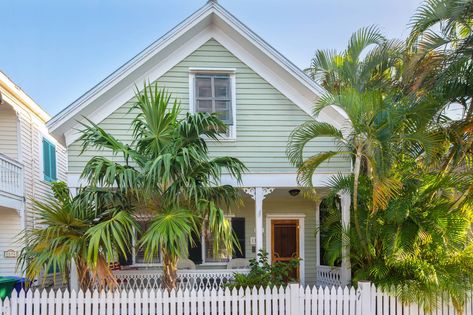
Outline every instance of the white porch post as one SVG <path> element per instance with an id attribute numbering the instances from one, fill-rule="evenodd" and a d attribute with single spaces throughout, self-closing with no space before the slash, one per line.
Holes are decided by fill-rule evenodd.
<path id="1" fill-rule="evenodd" d="M 317 269 L 320 265 L 321 261 L 320 252 L 321 247 L 320 244 L 320 208 L 321 200 L 316 202 L 315 211 L 315 218 L 316 238 L 316 267 Z"/>
<path id="2" fill-rule="evenodd" d="M 255 187 L 250 188 L 245 188 L 244 191 L 252 197 L 255 201 L 255 232 L 256 242 L 255 246 L 256 250 L 256 254 L 263 249 L 263 201 L 266 195 L 270 194 L 275 188 Z M 267 251 L 270 249 L 266 249 Z"/>
<path id="3" fill-rule="evenodd" d="M 76 264 L 74 260 L 72 260 L 70 265 L 69 282 L 69 289 L 72 293 L 73 289 L 76 293 L 80 290 L 79 276 L 77 272 L 77 268 Z M 76 196 L 78 192 L 78 188 L 76 187 L 70 187 L 70 192 L 72 196 Z"/>
<path id="4" fill-rule="evenodd" d="M 351 273 L 350 250 L 350 241 L 348 235 L 342 235 L 342 251 L 341 274 L 341 279 L 342 285 L 346 285 L 350 284 L 351 280 Z M 341 213 L 342 229 L 343 227 L 342 233 L 349 231 L 350 225 L 350 219 L 351 197 L 348 192 L 342 192 L 339 194 L 341 202 Z"/>

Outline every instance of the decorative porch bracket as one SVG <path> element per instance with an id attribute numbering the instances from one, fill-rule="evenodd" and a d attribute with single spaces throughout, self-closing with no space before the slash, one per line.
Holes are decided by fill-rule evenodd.
<path id="1" fill-rule="evenodd" d="M 264 187 L 249 187 L 243 189 L 245 193 L 251 196 L 252 199 L 255 200 L 255 223 L 256 229 L 255 227 L 256 241 L 256 253 L 263 249 L 263 201 L 266 196 L 274 191 L 274 188 Z"/>

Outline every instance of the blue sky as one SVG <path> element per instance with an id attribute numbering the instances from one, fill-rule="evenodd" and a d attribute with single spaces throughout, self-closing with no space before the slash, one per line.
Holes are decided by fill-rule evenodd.
<path id="1" fill-rule="evenodd" d="M 205 0 L 43 0 L 1 0 L 2 23 L 0 29 L 2 40 L 0 51 L 0 70 L 4 72 L 47 111 L 54 115 L 143 49 L 203 5 Z M 404 38 L 408 33 L 408 21 L 421 1 L 417 0 L 219 0 L 223 6 L 299 67 L 306 68 L 316 49 L 343 49 L 351 33 L 362 26 L 377 24 L 387 36 L 393 38 Z"/>

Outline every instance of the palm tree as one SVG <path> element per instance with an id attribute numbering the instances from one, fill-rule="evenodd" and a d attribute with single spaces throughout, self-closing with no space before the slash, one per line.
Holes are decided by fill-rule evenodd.
<path id="1" fill-rule="evenodd" d="M 145 259 L 152 260 L 162 254 L 164 275 L 163 281 L 166 288 L 173 289 L 176 285 L 177 260 L 181 257 L 186 257 L 189 242 L 193 244 L 192 235 L 199 234 L 204 227 L 213 235 L 215 251 L 222 245 L 230 253 L 235 242 L 229 221 L 224 217 L 224 211 L 241 200 L 237 189 L 229 185 L 220 185 L 220 176 L 224 170 L 239 181 L 246 168 L 238 159 L 230 157 L 210 158 L 205 138 L 217 141 L 227 127 L 216 115 L 206 113 L 182 114 L 178 100 L 170 103 L 171 94 L 158 88 L 157 84 L 147 84 L 142 91 L 136 93 L 136 101 L 129 113 L 137 113 L 131 125 L 133 140 L 129 143 L 123 143 L 97 125 L 89 121 L 80 139 L 83 143 L 83 152 L 91 147 L 107 150 L 122 157 L 122 162 L 117 162 L 102 156 L 96 156 L 87 163 L 82 174 L 92 187 L 103 187 L 115 190 L 132 197 L 137 213 L 152 216 L 152 222 L 138 243 L 144 249 Z"/>
<path id="2" fill-rule="evenodd" d="M 448 142 L 448 151 L 439 169 L 444 170 L 450 170 L 459 165 L 467 166 L 472 156 L 473 144 L 472 132 L 473 128 L 473 7 L 472 1 L 464 0 L 426 0 L 418 9 L 412 20 L 412 28 L 409 40 L 410 47 L 420 60 L 436 60 L 436 66 L 429 70 L 422 83 L 430 88 L 430 93 L 435 93 L 439 101 L 436 105 L 438 111 L 444 110 L 452 104 L 459 104 L 464 108 L 463 117 L 459 120 L 448 124 L 444 129 Z"/>
<path id="3" fill-rule="evenodd" d="M 402 54 L 402 45 L 396 41 L 388 41 L 380 32 L 376 26 L 371 26 L 360 29 L 352 35 L 348 43 L 347 49 L 342 52 L 338 53 L 332 50 L 317 50 L 309 68 L 305 70 L 313 79 L 321 84 L 330 93 L 337 94 L 347 88 L 355 89 L 361 92 L 371 88 L 380 88 L 389 83 L 392 75 L 392 71 Z"/>
<path id="4" fill-rule="evenodd" d="M 309 73 L 329 91 L 315 105 L 314 113 L 315 119 L 326 107 L 338 107 L 346 116 L 346 125 L 340 130 L 331 124 L 314 120 L 308 121 L 297 128 L 290 134 L 287 152 L 289 159 L 298 169 L 298 180 L 300 184 L 312 187 L 312 177 L 319 166 L 333 158 L 342 156 L 353 160 L 353 204 L 354 226 L 360 240 L 368 252 L 368 247 L 360 225 L 358 196 L 360 176 L 365 173 L 373 182 L 371 212 L 386 207 L 389 200 L 401 187 L 399 180 L 388 176 L 389 170 L 396 157 L 395 153 L 402 147 L 416 153 L 422 148 L 433 150 L 436 139 L 422 130 L 435 112 L 429 110 L 425 103 L 419 101 L 410 103 L 411 99 L 400 94 L 393 86 L 398 65 L 402 58 L 401 47 L 395 42 L 386 40 L 375 27 L 364 28 L 353 34 L 345 51 L 339 54 L 333 52 L 317 51 Z M 304 159 L 304 150 L 312 140 L 322 137 L 329 137 L 335 142 L 337 149 L 321 153 Z M 339 176 L 333 180 L 342 180 Z M 421 110 L 424 115 L 417 115 Z M 373 45 L 373 49 L 366 51 Z"/>
<path id="5" fill-rule="evenodd" d="M 124 200 L 117 199 L 116 195 L 106 192 L 82 190 L 74 197 L 71 196 L 66 184 L 62 182 L 52 183 L 52 188 L 55 198 L 44 202 L 35 201 L 34 214 L 37 219 L 36 226 L 23 232 L 24 247 L 21 252 L 19 259 L 19 264 L 28 279 L 35 279 L 51 270 L 55 279 L 59 272 L 66 281 L 74 261 L 79 277 L 80 287 L 84 291 L 94 286 L 113 288 L 116 284 L 115 278 L 111 272 L 108 264 L 111 258 L 120 255 L 125 256 L 131 247 L 129 241 L 133 234 L 133 229 L 137 227 L 125 205 Z"/>

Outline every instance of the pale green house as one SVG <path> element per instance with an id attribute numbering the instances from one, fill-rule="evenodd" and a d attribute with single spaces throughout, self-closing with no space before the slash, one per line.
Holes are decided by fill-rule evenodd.
<path id="1" fill-rule="evenodd" d="M 299 271 L 300 281 L 304 283 L 339 284 L 349 282 L 349 263 L 344 259 L 341 266 L 332 268 L 321 265 L 319 237 L 316 232 L 319 221 L 319 205 L 302 197 L 298 192 L 295 168 L 291 166 L 285 154 L 289 134 L 297 126 L 310 119 L 314 101 L 323 93 L 322 89 L 299 69 L 238 20 L 215 1 L 210 1 L 204 6 L 55 116 L 48 124 L 50 132 L 68 148 L 68 184 L 72 189 L 81 186 L 79 178 L 86 161 L 97 154 L 115 158 L 108 152 L 87 151 L 80 156 L 81 146 L 78 140 L 79 121 L 86 117 L 123 140 L 130 139 L 130 124 L 133 114 L 128 112 L 134 93 L 135 86 L 142 86 L 145 81 L 155 81 L 172 92 L 173 96 L 181 100 L 183 111 L 217 111 L 229 126 L 229 131 L 221 142 L 209 142 L 213 155 L 230 155 L 241 159 L 249 169 L 241 186 L 245 206 L 230 211 L 229 215 L 243 248 L 243 253 L 225 255 L 213 253 L 204 230 L 200 246 L 191 250 L 191 261 L 181 265 L 188 277 L 226 277 L 238 267 L 245 267 L 245 262 L 261 249 L 266 250 L 273 261 L 299 256 L 302 260 Z M 122 270 L 117 272 L 124 279 L 146 279 L 159 273 L 159 260 L 152 264 L 144 262 L 139 252 L 135 252 L 131 261 L 121 263 Z M 334 159 L 320 169 L 313 181 L 323 194 L 329 178 L 333 175 L 352 171 L 350 160 Z M 329 122 L 340 128 L 346 123 L 345 116 L 332 107 L 324 112 L 316 119 Z M 334 149 L 334 143 L 329 138 L 313 142 L 307 154 Z M 344 222 L 348 223 L 350 197 L 343 193 L 340 204 Z M 222 182 L 231 182 L 228 176 L 223 176 Z"/>

